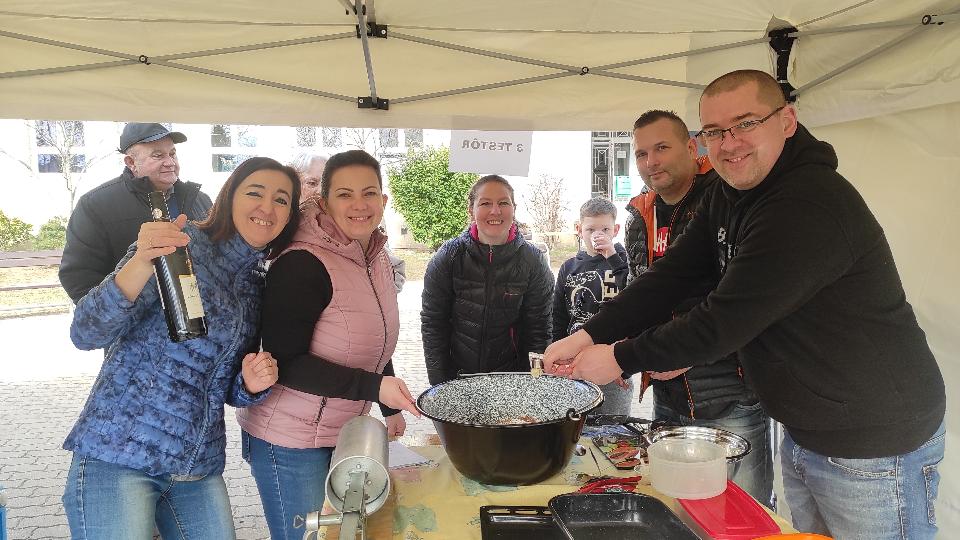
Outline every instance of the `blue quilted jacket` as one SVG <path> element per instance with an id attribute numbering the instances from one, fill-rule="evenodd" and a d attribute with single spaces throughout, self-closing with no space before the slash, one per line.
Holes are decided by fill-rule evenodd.
<path id="1" fill-rule="evenodd" d="M 170 341 L 154 276 L 134 302 L 129 302 L 117 287 L 113 273 L 78 302 L 71 327 L 72 342 L 81 350 L 106 349 L 105 360 L 79 418 L 63 445 L 65 449 L 81 455 L 143 471 L 148 474 L 205 475 L 222 473 L 225 460 L 224 402 L 240 408 L 262 401 L 270 390 L 253 395 L 244 390 L 239 365 L 244 354 L 256 350 L 262 289 L 264 281 L 263 254 L 249 246 L 238 234 L 226 241 L 214 244 L 205 232 L 189 225 L 184 229 L 191 237 L 189 248 L 204 305 L 208 336 L 179 343 Z M 131 258 L 136 246 L 132 246 L 117 268 Z"/>

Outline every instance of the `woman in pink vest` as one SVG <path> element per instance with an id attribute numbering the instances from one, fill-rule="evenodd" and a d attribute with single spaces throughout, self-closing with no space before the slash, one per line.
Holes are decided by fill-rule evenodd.
<path id="1" fill-rule="evenodd" d="M 324 484 L 340 428 L 350 419 L 368 412 L 372 401 L 379 402 L 390 436 L 402 435 L 406 425 L 399 408 L 419 416 L 405 382 L 393 376 L 392 356 L 399 334 L 399 315 L 393 271 L 385 251 L 386 237 L 378 228 L 388 198 L 383 193 L 379 161 L 363 151 L 353 150 L 331 156 L 323 173 L 319 193 L 304 203 L 299 228 L 290 245 L 271 266 L 267 276 L 262 315 L 262 344 L 278 360 L 279 380 L 262 404 L 236 411 L 242 432 L 242 455 L 250 463 L 273 539 L 300 539 L 304 530 L 294 528 L 294 518 L 319 509 L 324 501 Z"/>

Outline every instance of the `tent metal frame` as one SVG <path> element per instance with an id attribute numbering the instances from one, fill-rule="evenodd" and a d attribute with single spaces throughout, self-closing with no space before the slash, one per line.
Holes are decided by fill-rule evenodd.
<path id="1" fill-rule="evenodd" d="M 111 68 L 140 64 L 153 65 L 337 100 L 355 102 L 360 109 L 388 110 L 390 104 L 401 104 L 533 83 L 567 77 L 588 75 L 699 90 L 705 87 L 701 84 L 625 74 L 614 70 L 655 62 L 771 42 L 770 36 L 591 67 L 571 65 L 470 47 L 397 32 L 388 33 L 387 25 L 379 24 L 376 19 L 374 0 L 336 0 L 357 19 L 356 31 L 306 37 L 302 38 L 156 56 L 120 52 L 2 30 L 0 36 L 35 43 L 107 56 L 117 60 L 50 68 L 32 69 L 0 73 L 0 79 L 5 79 Z M 378 96 L 370 39 L 387 39 L 388 35 L 394 39 L 501 60 L 556 70 L 554 73 L 389 99 Z M 366 70 L 369 95 L 355 97 L 185 64 L 176 61 L 338 40 L 355 37 L 359 40 Z M 949 14 L 922 16 L 920 20 L 909 19 L 809 30 L 791 30 L 785 36 L 793 39 L 833 33 L 872 30 L 881 28 L 912 27 L 905 33 L 853 59 L 796 89 L 787 86 L 789 97 L 794 98 L 856 66 L 861 64 L 929 28 L 960 20 L 960 11 Z M 790 54 L 789 47 L 784 50 L 777 48 L 778 55 Z M 789 85 L 789 81 L 781 80 L 781 84 Z"/>

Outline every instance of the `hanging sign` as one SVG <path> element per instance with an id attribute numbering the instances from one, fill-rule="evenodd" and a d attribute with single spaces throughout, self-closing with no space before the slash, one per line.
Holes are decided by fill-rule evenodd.
<path id="1" fill-rule="evenodd" d="M 528 176 L 532 141 L 532 132 L 524 131 L 469 131 L 453 130 L 451 134 L 449 168 L 450 172 L 469 172 L 481 174 L 497 174 L 515 176 Z"/>

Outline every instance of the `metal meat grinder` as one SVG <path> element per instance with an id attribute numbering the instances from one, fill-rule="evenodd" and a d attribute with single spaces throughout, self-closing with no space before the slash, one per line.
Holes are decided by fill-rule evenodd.
<path id="1" fill-rule="evenodd" d="M 366 518 L 384 506 L 390 493 L 390 479 L 388 471 L 388 444 L 385 424 L 369 416 L 358 416 L 345 424 L 340 431 L 336 448 L 333 454 L 325 485 L 326 500 L 338 513 L 321 516 L 320 510 L 309 513 L 303 521 L 305 528 L 304 540 L 318 537 L 319 527 L 340 524 L 340 539 L 356 540 L 358 534 L 362 540 L 366 540 Z"/>

